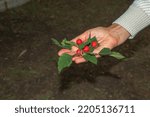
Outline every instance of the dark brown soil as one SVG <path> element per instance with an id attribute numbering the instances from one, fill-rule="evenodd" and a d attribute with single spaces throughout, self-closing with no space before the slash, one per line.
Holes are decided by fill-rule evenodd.
<path id="1" fill-rule="evenodd" d="M 0 13 L 0 99 L 150 99 L 150 64 L 149 51 L 150 47 L 149 40 L 150 36 L 149 27 L 136 36 L 134 40 L 130 40 L 115 49 L 115 50 L 120 52 L 129 58 L 125 61 L 119 61 L 109 57 L 100 58 L 97 66 L 90 63 L 84 63 L 79 65 L 73 64 L 69 69 L 65 69 L 59 76 L 57 69 L 57 61 L 58 57 L 57 54 L 58 48 L 54 45 L 52 45 L 51 38 L 55 38 L 61 40 L 66 37 L 66 38 L 71 39 L 81 33 L 90 28 L 93 28 L 99 26 L 108 26 L 125 11 L 132 2 L 132 0 L 66 0 L 32 0 L 32 1 L 20 7 Z"/>

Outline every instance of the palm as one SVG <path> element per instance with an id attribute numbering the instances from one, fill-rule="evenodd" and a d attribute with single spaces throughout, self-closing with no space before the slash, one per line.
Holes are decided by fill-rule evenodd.
<path id="1" fill-rule="evenodd" d="M 76 42 L 77 39 L 83 39 L 81 40 L 86 41 L 88 39 L 89 35 L 92 37 L 96 36 L 97 40 L 99 44 L 99 47 L 98 47 L 92 52 L 96 54 L 100 52 L 101 50 L 101 49 L 105 48 L 109 48 L 111 49 L 115 47 L 116 45 L 117 47 L 117 43 L 118 37 L 113 37 L 109 32 L 107 29 L 108 28 L 99 27 L 97 28 L 91 29 L 78 36 L 74 39 L 72 41 Z M 60 57 L 63 53 L 67 53 L 73 56 L 75 53 L 78 48 L 76 47 L 72 47 L 72 50 L 65 49 L 61 49 L 58 53 Z M 75 61 L 75 63 L 81 63 L 87 61 L 81 56 L 77 56 L 73 57 L 73 61 Z M 99 57 L 98 55 L 95 57 Z"/>

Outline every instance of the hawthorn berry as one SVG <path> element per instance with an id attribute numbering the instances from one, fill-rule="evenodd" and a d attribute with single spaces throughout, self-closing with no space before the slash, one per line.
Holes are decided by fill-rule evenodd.
<path id="1" fill-rule="evenodd" d="M 83 49 L 84 52 L 89 52 L 90 50 L 89 46 L 85 46 Z"/>
<path id="2" fill-rule="evenodd" d="M 80 45 L 81 44 L 84 42 L 80 39 L 77 39 L 76 42 L 76 44 Z"/>
<path id="3" fill-rule="evenodd" d="M 97 47 L 97 42 L 95 41 L 94 40 L 91 44 L 92 47 Z"/>
<path id="4" fill-rule="evenodd" d="M 79 48 L 76 52 L 77 55 L 81 55 L 82 53 L 82 52 Z"/>

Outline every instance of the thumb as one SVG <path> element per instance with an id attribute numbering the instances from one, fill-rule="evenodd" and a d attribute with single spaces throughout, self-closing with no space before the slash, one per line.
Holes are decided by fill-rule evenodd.
<path id="1" fill-rule="evenodd" d="M 102 45 L 102 44 L 92 52 L 95 54 L 99 54 L 99 53 L 103 48 L 107 48 L 112 49 L 113 48 L 112 44 L 106 43 L 108 44 Z"/>

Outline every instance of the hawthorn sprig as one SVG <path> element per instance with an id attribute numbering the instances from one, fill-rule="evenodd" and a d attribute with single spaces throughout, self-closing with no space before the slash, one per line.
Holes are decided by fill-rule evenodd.
<path id="1" fill-rule="evenodd" d="M 99 43 L 97 41 L 96 37 L 92 37 L 91 39 L 90 35 L 86 42 L 84 42 L 80 39 L 77 39 L 76 42 L 68 41 L 67 39 L 63 39 L 61 43 L 56 40 L 57 39 L 52 39 L 53 43 L 58 46 L 62 48 L 65 48 L 71 50 L 72 48 L 72 46 L 76 46 L 78 49 L 77 48 L 76 52 L 74 56 L 72 56 L 66 53 L 62 54 L 59 58 L 58 63 L 58 68 L 59 74 L 64 68 L 69 67 L 70 67 L 72 63 L 72 58 L 75 56 L 82 56 L 85 60 L 90 62 L 94 64 L 98 64 L 96 63 L 98 62 L 96 57 L 94 53 L 93 52 L 98 46 L 99 48 Z M 112 51 L 108 48 L 103 48 L 99 53 L 99 54 L 101 57 L 104 56 L 109 56 L 113 57 L 117 59 L 124 59 L 125 57 L 121 54 L 118 52 Z"/>

